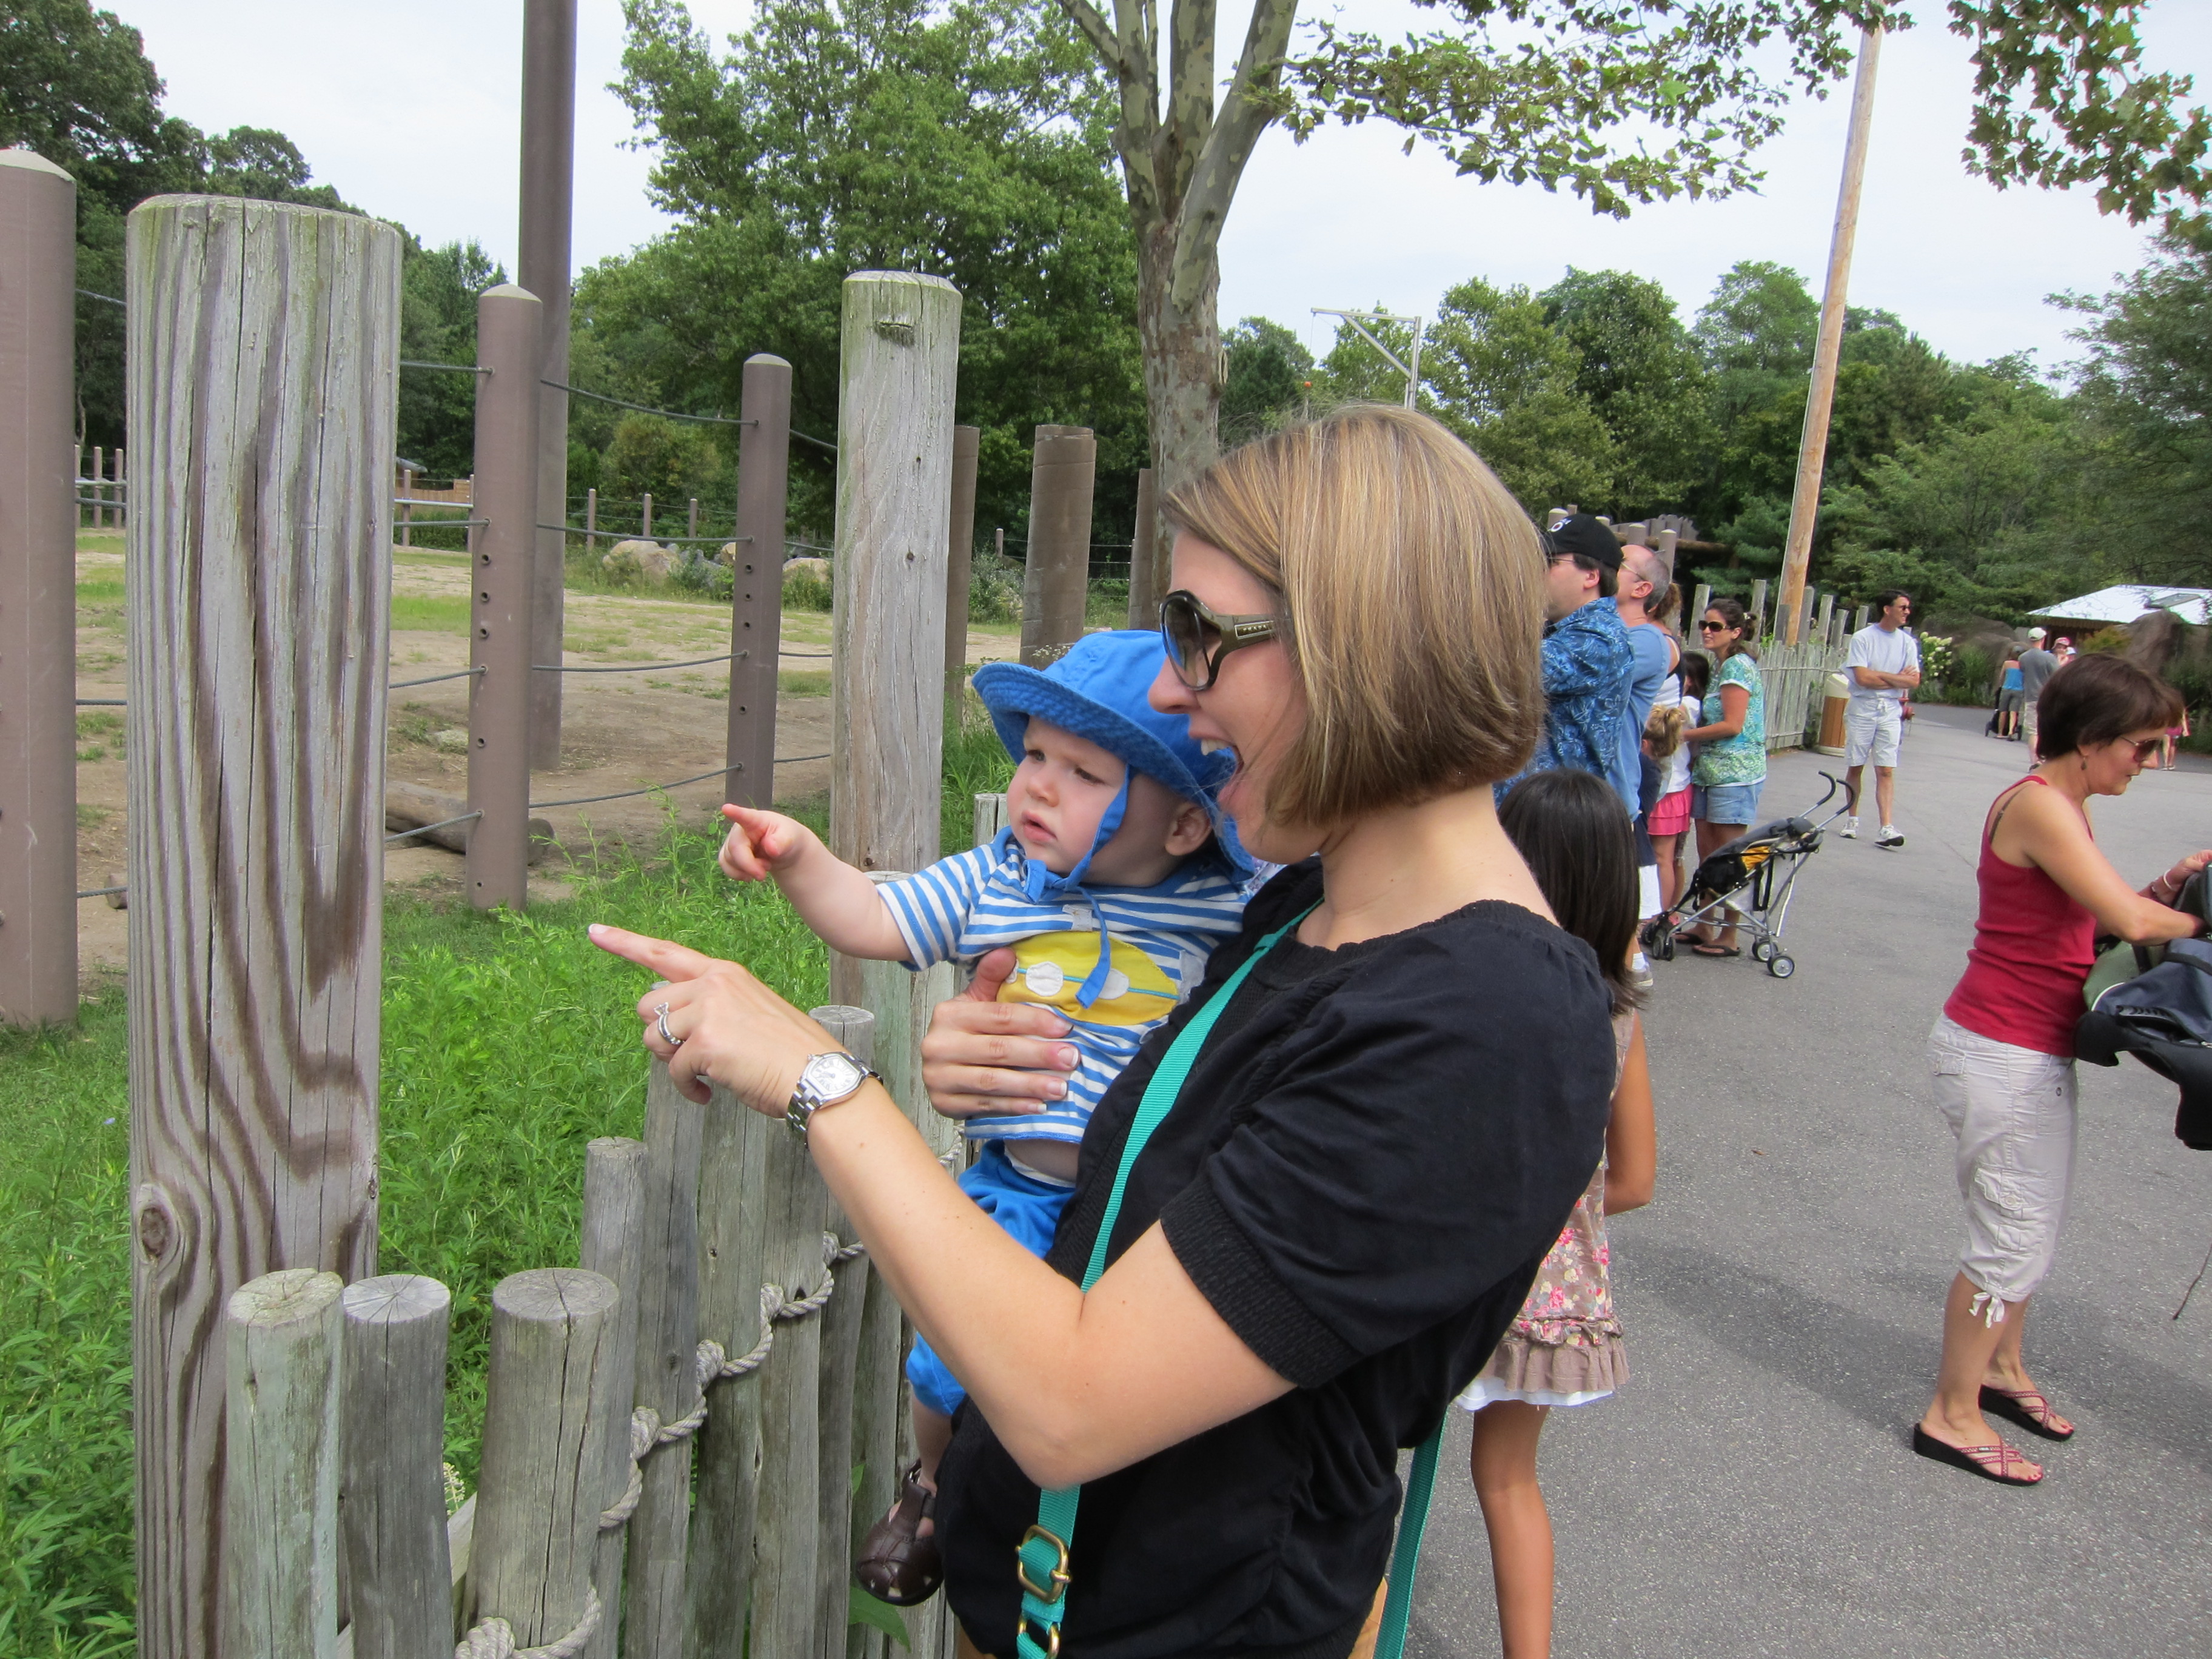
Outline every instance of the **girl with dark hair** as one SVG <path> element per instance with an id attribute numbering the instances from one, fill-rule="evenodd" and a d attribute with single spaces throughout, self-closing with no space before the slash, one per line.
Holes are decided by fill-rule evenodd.
<path id="1" fill-rule="evenodd" d="M 1958 1141 L 1954 1171 L 1966 1213 L 1966 1248 L 1945 1304 L 1942 1353 L 1934 1401 L 1911 1432 L 1916 1452 L 2005 1485 L 2033 1485 L 2045 1471 L 1991 1429 L 1984 1412 L 2055 1442 L 2075 1432 L 2026 1371 L 2021 1349 L 2027 1302 L 2051 1267 L 2067 1206 L 2075 1136 L 2075 1033 L 2100 932 L 2142 945 L 2191 936 L 2198 921 L 2170 907 L 2189 877 L 2212 861 L 2212 850 L 2190 854 L 2141 890 L 2131 890 L 2096 845 L 2086 809 L 2092 795 L 2121 795 L 2157 750 L 2181 702 L 2172 686 L 2117 656 L 2090 655 L 2052 673 L 2035 709 L 2041 763 L 1997 796 L 1986 817 L 1978 873 L 1981 902 L 1967 968 L 1930 1033 L 1929 1061 L 1937 1103 Z"/>
<path id="2" fill-rule="evenodd" d="M 1609 786 L 1591 774 L 1565 769 L 1539 774 L 1519 785 L 1500 807 L 1500 821 L 1542 890 L 1561 927 L 1592 947 L 1612 996 L 1617 1076 L 1603 1158 L 1543 1265 L 1517 1317 L 1458 1403 L 1474 1414 L 1469 1468 L 1488 1531 L 1504 1659 L 1540 1659 L 1549 1651 L 1553 1600 L 1553 1539 L 1536 1471 L 1539 1437 L 1551 1407 L 1583 1406 L 1611 1395 L 1629 1375 L 1610 1291 L 1605 1217 L 1649 1203 L 1656 1171 L 1656 1130 L 1644 1037 L 1625 959 L 1637 924 L 1635 848 L 1630 825 Z"/>
<path id="3" fill-rule="evenodd" d="M 1700 860 L 1745 832 L 1753 822 L 1767 769 L 1763 684 L 1745 611 L 1738 600 L 1724 596 L 1710 600 L 1699 623 L 1702 642 L 1718 665 L 1702 708 L 1703 722 L 1686 733 L 1686 739 L 1701 745 L 1692 772 L 1698 854 Z M 1696 955 L 1728 958 L 1741 956 L 1733 922 L 1716 932 L 1705 930 L 1690 949 Z"/>

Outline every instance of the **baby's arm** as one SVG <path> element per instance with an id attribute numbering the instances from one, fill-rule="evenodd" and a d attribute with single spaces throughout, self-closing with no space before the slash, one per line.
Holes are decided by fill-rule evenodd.
<path id="1" fill-rule="evenodd" d="M 740 882 L 774 878 L 810 929 L 834 950 L 863 959 L 905 962 L 910 953 L 887 904 L 866 874 L 837 860 L 812 830 L 784 815 L 726 805 L 721 809 L 732 825 L 718 859 L 724 873 Z"/>

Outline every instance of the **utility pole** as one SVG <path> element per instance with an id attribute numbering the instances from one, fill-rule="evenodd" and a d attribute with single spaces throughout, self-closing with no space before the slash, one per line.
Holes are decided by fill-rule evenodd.
<path id="1" fill-rule="evenodd" d="M 566 487 L 568 396 L 545 381 L 566 383 L 568 369 L 577 0 L 525 0 L 518 285 L 538 297 L 541 307 L 535 525 L 564 526 L 568 524 Z M 566 530 L 534 530 L 530 606 L 531 662 L 558 665 L 562 659 Z M 549 672 L 531 675 L 529 761 L 537 769 L 557 767 L 561 748 L 562 675 Z"/>
<path id="2" fill-rule="evenodd" d="M 1419 377 L 1419 368 L 1425 319 L 1376 312 L 1360 312 L 1312 307 L 1312 315 L 1335 315 L 1347 322 L 1381 354 L 1391 366 L 1407 377 L 1403 404 L 1408 410 L 1416 408 Z M 1413 331 L 1409 356 L 1403 361 L 1365 325 L 1369 322 L 1411 324 Z"/>
<path id="3" fill-rule="evenodd" d="M 1844 159 L 1787 539 L 1778 614 L 1784 627 L 1784 644 L 1798 644 L 1802 605 L 1817 514 L 1846 306 L 1846 294 L 1861 198 L 1881 30 L 1863 30 L 1856 74 Z"/>

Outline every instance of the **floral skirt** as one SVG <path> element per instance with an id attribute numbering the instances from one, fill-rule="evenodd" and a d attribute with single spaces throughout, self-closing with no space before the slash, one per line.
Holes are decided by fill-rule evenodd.
<path id="1" fill-rule="evenodd" d="M 1577 1323 L 1565 1341 L 1547 1341 L 1523 1332 L 1517 1322 L 1455 1403 L 1472 1413 L 1498 1401 L 1512 1400 L 1542 1406 L 1572 1407 L 1609 1396 L 1630 1379 L 1625 1343 L 1616 1323 L 1606 1322 L 1612 1328 Z"/>

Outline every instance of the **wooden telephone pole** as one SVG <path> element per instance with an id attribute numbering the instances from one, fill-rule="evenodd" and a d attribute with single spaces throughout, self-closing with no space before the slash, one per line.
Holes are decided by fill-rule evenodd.
<path id="1" fill-rule="evenodd" d="M 1787 645 L 1797 644 L 1812 537 L 1815 525 L 1845 311 L 1847 288 L 1859 210 L 1881 31 L 1875 28 L 1863 31 L 1856 72 L 1844 161 L 1801 446 L 1777 615 Z"/>

